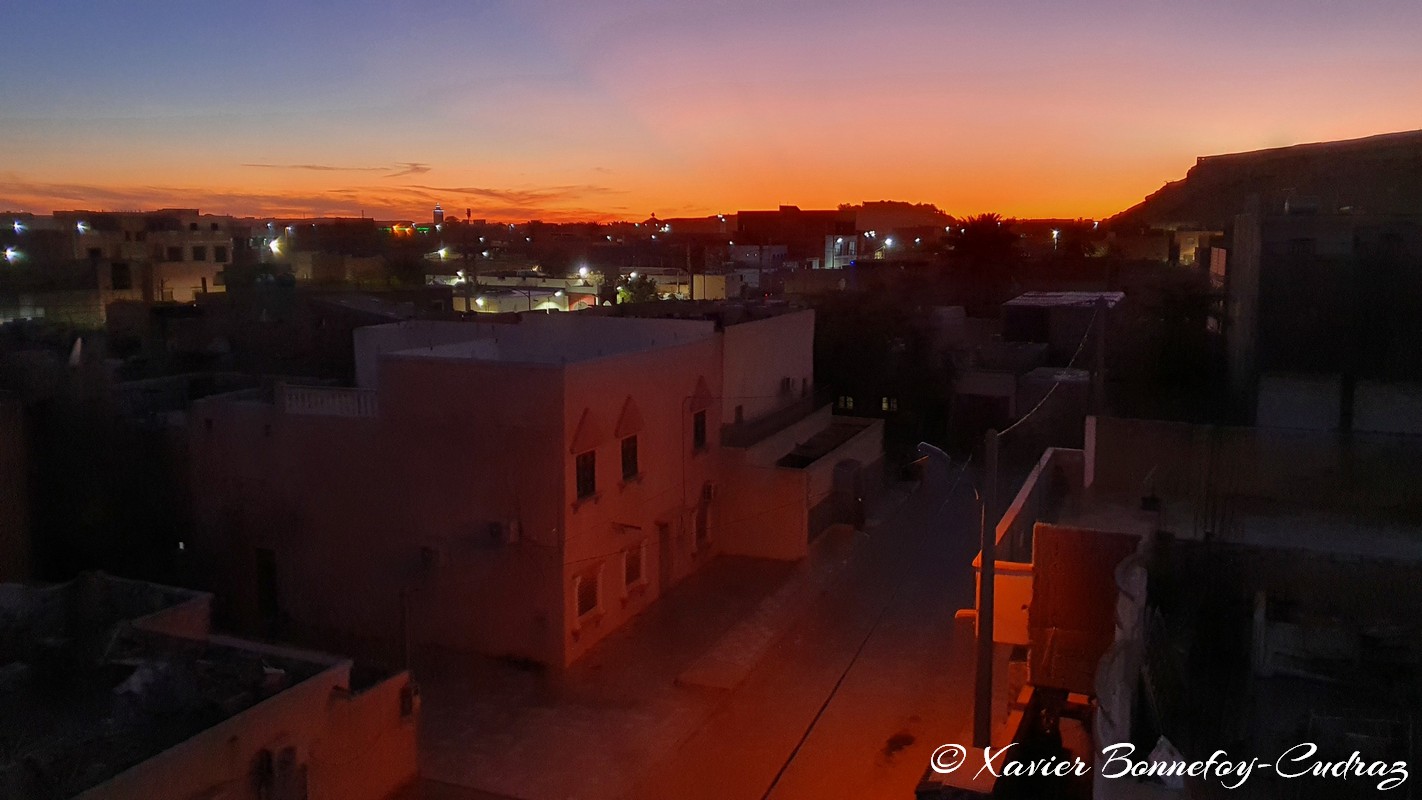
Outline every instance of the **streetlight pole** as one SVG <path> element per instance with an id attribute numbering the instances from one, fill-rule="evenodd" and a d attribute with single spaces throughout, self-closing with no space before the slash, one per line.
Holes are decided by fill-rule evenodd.
<path id="1" fill-rule="evenodd" d="M 991 745 L 995 603 L 996 511 L 999 434 L 994 428 L 985 433 L 985 475 L 980 528 L 980 552 L 981 564 L 979 573 L 974 718 L 974 746 L 985 747 Z"/>
<path id="2" fill-rule="evenodd" d="M 998 456 L 998 432 L 989 429 L 985 437 L 985 489 L 980 501 L 980 568 L 979 572 L 973 732 L 974 747 L 988 747 L 991 743 L 993 663 L 995 550 L 996 526 L 993 512 L 997 488 L 996 479 Z M 940 449 L 922 441 L 917 447 L 920 453 L 948 469 L 951 465 L 951 458 Z"/>

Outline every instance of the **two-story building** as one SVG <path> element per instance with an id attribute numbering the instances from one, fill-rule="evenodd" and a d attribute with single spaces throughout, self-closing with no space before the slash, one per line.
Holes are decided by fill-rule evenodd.
<path id="1" fill-rule="evenodd" d="M 878 422 L 835 419 L 814 410 L 811 398 L 813 313 L 801 312 L 751 318 L 730 327 L 709 319 L 638 319 L 579 314 L 532 314 L 513 324 L 409 321 L 357 330 L 357 388 L 282 385 L 267 397 L 257 391 L 210 398 L 193 405 L 190 431 L 198 534 L 190 547 L 230 623 L 358 652 L 392 654 L 408 644 L 441 646 L 565 665 L 645 608 L 662 592 L 721 552 L 792 559 L 804 556 L 811 535 L 837 521 L 850 521 L 869 487 L 882 446 Z"/>

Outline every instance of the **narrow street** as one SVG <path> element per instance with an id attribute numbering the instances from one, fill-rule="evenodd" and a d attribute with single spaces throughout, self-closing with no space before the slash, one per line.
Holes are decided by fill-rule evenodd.
<path id="1" fill-rule="evenodd" d="M 759 664 L 694 733 L 647 773 L 632 796 L 649 800 L 665 798 L 910 798 L 935 746 L 965 739 L 972 724 L 972 640 L 970 624 L 953 621 L 956 610 L 971 604 L 974 584 L 969 564 L 977 549 L 978 511 L 969 473 L 956 464 L 950 475 L 933 468 L 922 486 L 897 511 L 867 532 L 870 539 L 836 584 L 769 650 Z"/>
<path id="2" fill-rule="evenodd" d="M 909 798 L 935 746 L 965 739 L 971 723 L 972 632 L 954 613 L 972 602 L 971 560 L 977 548 L 978 510 L 969 472 L 955 464 L 949 475 L 933 467 L 916 491 L 895 487 L 862 532 L 833 532 L 800 564 L 724 557 L 677 587 L 631 626 L 614 635 L 563 675 L 531 673 L 490 659 L 458 654 L 429 655 L 416 665 L 425 695 L 420 751 L 425 797 L 539 800 L 834 798 Z"/>

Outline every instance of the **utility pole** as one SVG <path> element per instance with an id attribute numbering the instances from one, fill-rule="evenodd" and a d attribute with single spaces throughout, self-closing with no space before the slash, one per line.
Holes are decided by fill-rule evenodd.
<path id="1" fill-rule="evenodd" d="M 1093 402 L 1093 412 L 1099 416 L 1105 414 L 1105 399 L 1104 376 L 1106 365 L 1106 339 L 1108 304 L 1105 297 L 1098 297 L 1094 318 L 1095 358 L 1092 378 Z"/>
<path id="2" fill-rule="evenodd" d="M 994 644 L 994 602 L 997 516 L 995 512 L 996 504 L 999 451 L 999 434 L 994 428 L 985 433 L 985 475 L 980 527 L 980 562 L 978 596 L 974 715 L 974 747 L 986 747 L 991 744 Z"/>

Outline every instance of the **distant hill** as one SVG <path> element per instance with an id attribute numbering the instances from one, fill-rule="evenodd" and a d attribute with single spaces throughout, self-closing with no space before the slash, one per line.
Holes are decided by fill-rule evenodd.
<path id="1" fill-rule="evenodd" d="M 1422 130 L 1378 135 L 1358 139 L 1306 144 L 1240 153 L 1199 157 L 1184 179 L 1169 183 L 1137 205 L 1107 220 L 1110 227 L 1197 227 L 1207 229 L 1222 229 L 1242 210 L 1249 195 L 1258 193 L 1263 211 L 1282 211 L 1286 205 L 1330 213 L 1348 210 L 1356 212 L 1422 214 Z"/>

